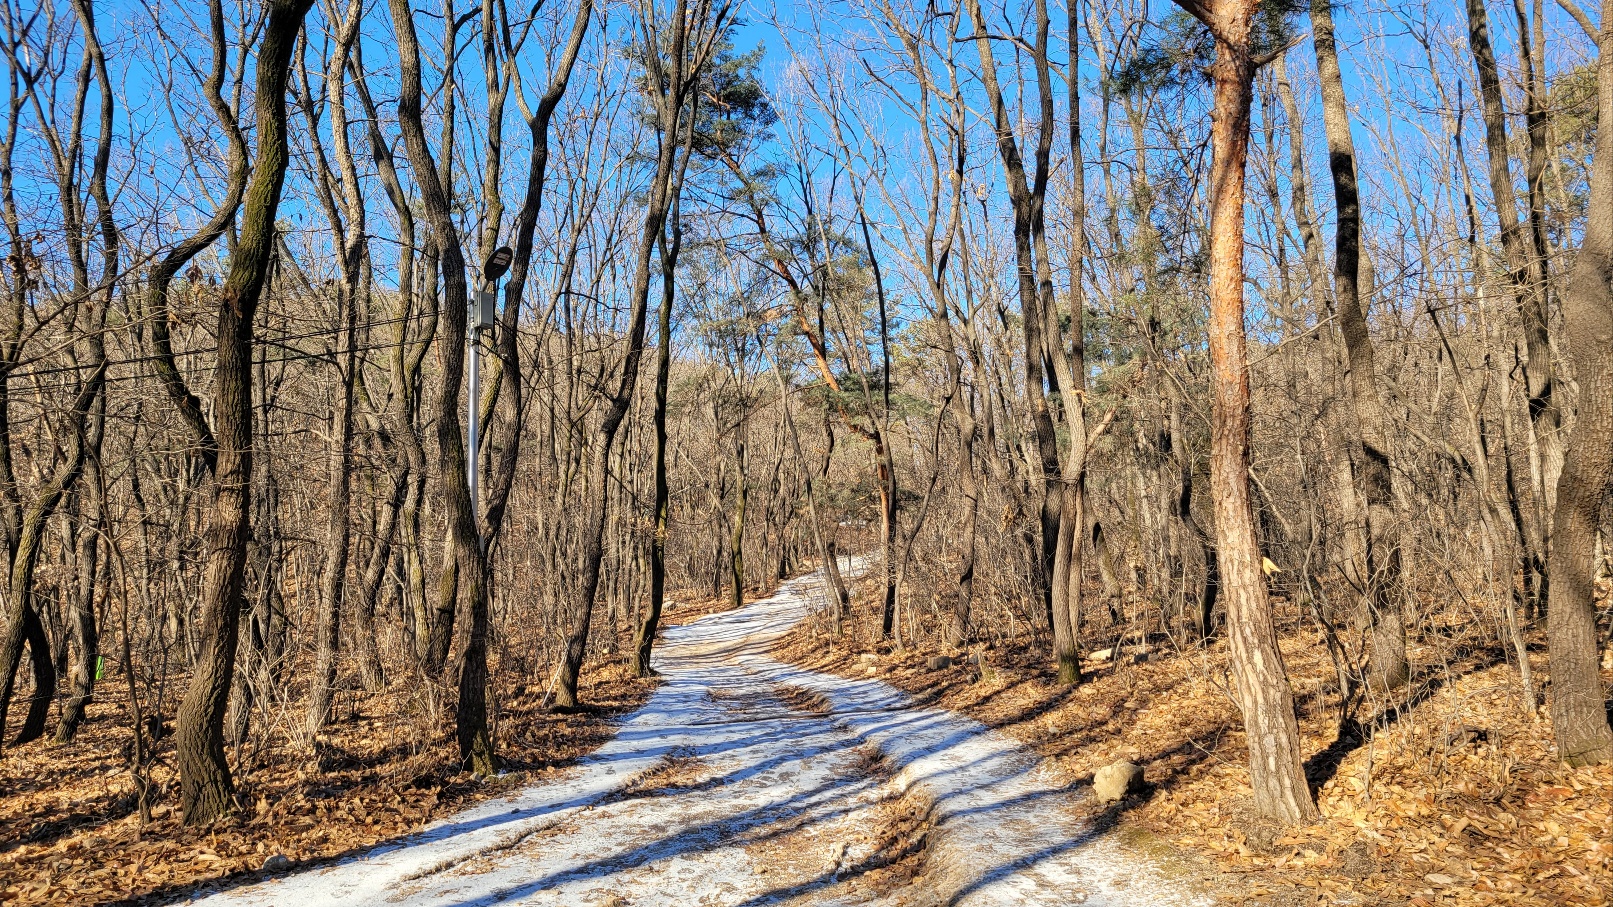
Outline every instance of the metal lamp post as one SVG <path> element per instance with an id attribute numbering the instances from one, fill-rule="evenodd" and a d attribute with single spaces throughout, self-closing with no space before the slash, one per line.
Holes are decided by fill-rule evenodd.
<path id="1" fill-rule="evenodd" d="M 469 322 L 470 357 L 469 378 L 467 478 L 471 509 L 474 515 L 478 507 L 479 417 L 481 338 L 484 330 L 493 329 L 497 319 L 497 303 L 496 282 L 508 269 L 512 259 L 512 252 L 507 246 L 501 246 L 491 253 L 482 270 L 483 285 L 472 301 Z"/>

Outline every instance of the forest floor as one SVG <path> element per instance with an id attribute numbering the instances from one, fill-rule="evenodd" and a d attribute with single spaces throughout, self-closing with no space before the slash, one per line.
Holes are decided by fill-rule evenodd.
<path id="1" fill-rule="evenodd" d="M 1607 905 L 1613 897 L 1613 765 L 1573 770 L 1557 761 L 1544 708 L 1525 714 L 1516 666 L 1507 664 L 1492 627 L 1453 614 L 1426 624 L 1411 649 L 1417 676 L 1396 699 L 1364 706 L 1362 719 L 1377 726 L 1369 741 L 1336 741 L 1337 690 L 1324 639 L 1279 602 L 1284 656 L 1294 684 L 1309 774 L 1324 818 L 1312 826 L 1286 830 L 1260 822 L 1249 804 L 1246 744 L 1230 690 L 1225 642 L 1177 649 L 1166 639 L 1120 638 L 1084 665 L 1088 681 L 1074 688 L 1056 684 L 1043 641 L 943 650 L 955 663 L 931 670 L 928 651 L 875 644 L 878 617 L 867 604 L 855 611 L 845 637 L 832 637 L 821 615 L 798 626 L 782 643 L 775 656 L 810 669 L 893 684 L 929 705 L 955 710 L 1015 738 L 1035 750 L 1071 784 L 1089 784 L 1096 769 L 1122 758 L 1144 767 L 1149 788 L 1124 806 L 1123 817 L 1178 855 L 1222 902 L 1257 905 L 1508 905 L 1550 907 Z M 1542 638 L 1529 646 L 1537 685 L 1546 672 Z M 855 601 L 877 602 L 872 589 Z"/>
<path id="2" fill-rule="evenodd" d="M 644 706 L 618 723 L 610 741 L 569 768 L 540 777 L 354 857 L 259 880 L 244 874 L 192 892 L 211 907 L 393 903 L 402 907 L 512 903 L 574 907 L 857 905 L 995 907 L 1053 905 L 1195 907 L 1211 903 L 1167 863 L 1126 845 L 1112 832 L 1113 816 L 1084 810 L 1085 798 L 1044 768 L 1042 761 L 1015 740 L 947 710 L 924 708 L 890 685 L 806 671 L 767 657 L 780 638 L 816 608 L 818 579 L 811 576 L 786 583 L 772 596 L 668 630 L 655 656 L 662 683 Z"/>
<path id="3" fill-rule="evenodd" d="M 0 754 L 0 903 L 86 905 L 120 902 L 162 903 L 185 895 L 201 883 L 230 883 L 258 878 L 267 857 L 280 854 L 297 867 L 333 861 L 416 829 L 436 818 L 560 772 L 612 738 L 617 718 L 641 706 L 654 691 L 655 681 L 632 678 L 617 659 L 587 666 L 580 688 L 587 710 L 567 715 L 546 710 L 542 685 L 520 687 L 498 704 L 496 735 L 507 773 L 486 783 L 458 771 L 451 712 L 418 696 L 419 684 L 399 683 L 380 696 L 351 692 L 338 698 L 334 720 L 313 748 L 293 741 L 302 713 L 297 699 L 284 707 L 266 744 L 238 760 L 232 751 L 242 809 L 236 816 L 203 828 L 184 828 L 179 822 L 171 735 L 158 742 L 151 760 L 152 823 L 141 827 L 128 760 L 132 740 L 121 683 L 104 681 L 75 742 L 62 746 L 45 739 Z"/>

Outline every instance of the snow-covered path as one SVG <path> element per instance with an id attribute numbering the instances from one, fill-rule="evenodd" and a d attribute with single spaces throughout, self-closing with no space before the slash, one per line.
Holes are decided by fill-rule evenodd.
<path id="1" fill-rule="evenodd" d="M 767 657 L 769 646 L 820 601 L 816 575 L 786 582 L 773 597 L 666 632 L 656 664 L 666 679 L 645 707 L 624 721 L 616 738 L 565 774 L 435 823 L 422 832 L 342 863 L 212 895 L 205 905 L 387 905 L 451 907 L 505 903 L 562 907 L 801 904 L 976 905 L 1186 905 L 1200 900 L 1159 874 L 1144 857 L 1083 826 L 1070 806 L 1075 796 L 1057 784 L 1013 740 L 949 711 L 914 707 L 906 695 L 878 681 L 845 679 L 798 669 Z M 865 874 L 867 869 L 904 852 L 910 873 Z"/>

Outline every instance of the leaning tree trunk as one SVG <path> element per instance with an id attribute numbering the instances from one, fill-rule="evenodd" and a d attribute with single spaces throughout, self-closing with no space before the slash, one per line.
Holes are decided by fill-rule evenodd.
<path id="1" fill-rule="evenodd" d="M 1552 718 L 1559 755 L 1572 766 L 1613 761 L 1613 742 L 1598 665 L 1598 644 L 1595 617 L 1595 543 L 1602 505 L 1613 491 L 1613 129 L 1603 127 L 1596 136 L 1584 240 L 1563 297 L 1564 320 L 1580 389 L 1580 404 L 1557 492 L 1557 505 L 1549 565 L 1548 641 L 1550 650 Z M 1613 0 L 1602 0 L 1598 71 L 1599 122 L 1613 125 Z"/>
<path id="2" fill-rule="evenodd" d="M 310 0 L 271 0 L 258 56 L 257 101 L 259 147 L 229 274 L 219 298 L 214 410 L 218 455 L 213 499 L 206 537 L 207 556 L 201 593 L 202 649 L 176 721 L 175 748 L 180 779 L 182 818 L 186 825 L 204 824 L 232 811 L 234 788 L 225 755 L 223 729 L 236 652 L 244 566 L 249 538 L 250 486 L 252 451 L 252 346 L 256 308 L 269 271 L 276 235 L 275 220 L 288 161 L 286 95 L 291 59 Z"/>
<path id="3" fill-rule="evenodd" d="M 0 733 L 4 727 L 14 691 L 14 681 L 25 642 L 29 650 L 34 686 L 23 724 L 14 741 L 19 744 L 36 739 L 43 734 L 51 701 L 56 693 L 57 676 L 50 652 L 49 641 L 34 602 L 35 575 L 47 525 L 68 492 L 76 484 L 84 468 L 88 443 L 86 436 L 91 409 L 104 390 L 107 363 L 103 352 L 99 361 L 91 363 L 93 370 L 79 391 L 70 412 L 68 449 L 64 461 L 22 518 L 19 539 L 13 553 L 5 629 L 0 634 Z"/>

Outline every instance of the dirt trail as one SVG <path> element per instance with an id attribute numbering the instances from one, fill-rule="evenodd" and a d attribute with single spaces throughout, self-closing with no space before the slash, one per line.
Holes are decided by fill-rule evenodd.
<path id="1" fill-rule="evenodd" d="M 1077 795 L 1061 788 L 1013 740 L 949 711 L 917 708 L 905 694 L 874 680 L 855 681 L 805 671 L 767 657 L 770 645 L 819 602 L 819 580 L 811 575 L 788 582 L 769 598 L 668 631 L 655 663 L 666 680 L 645 707 L 624 721 L 616 737 L 583 763 L 559 777 L 438 822 L 416 835 L 349 861 L 213 895 L 207 905 L 431 905 L 435 907 L 511 904 L 587 907 L 803 905 L 1188 905 L 1203 901 L 1156 870 L 1144 857 L 1083 824 L 1073 806 Z"/>

